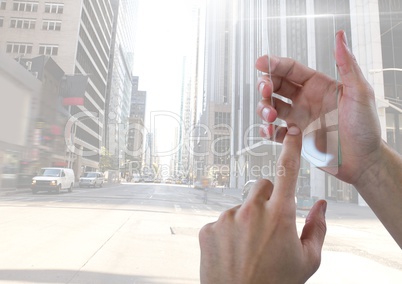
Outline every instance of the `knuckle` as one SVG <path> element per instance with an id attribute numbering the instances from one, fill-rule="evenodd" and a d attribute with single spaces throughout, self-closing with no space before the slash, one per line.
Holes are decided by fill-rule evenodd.
<path id="1" fill-rule="evenodd" d="M 235 208 L 232 208 L 221 213 L 220 217 L 219 215 L 218 223 L 222 223 L 231 222 L 229 221 L 233 220 L 235 214 L 237 210 L 236 206 Z"/>
<path id="2" fill-rule="evenodd" d="M 212 224 L 206 224 L 200 229 L 199 234 L 199 239 L 200 245 L 202 245 L 208 243 L 208 241 L 213 233 Z"/>
<path id="3" fill-rule="evenodd" d="M 252 198 L 249 203 L 243 205 L 238 215 L 236 216 L 238 220 L 242 223 L 246 223 L 253 217 L 251 217 L 254 213 L 256 210 L 257 206 L 259 206 L 260 202 L 259 202 L 254 198 Z"/>

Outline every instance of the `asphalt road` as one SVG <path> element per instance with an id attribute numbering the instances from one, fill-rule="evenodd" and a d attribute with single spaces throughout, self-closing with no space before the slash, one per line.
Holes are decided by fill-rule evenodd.
<path id="1" fill-rule="evenodd" d="M 0 196 L 0 249 L 2 253 L 0 260 L 0 283 L 171 283 L 199 283 L 199 256 L 198 231 L 206 223 L 215 221 L 221 212 L 240 203 L 240 199 L 217 190 L 208 192 L 208 202 L 204 203 L 204 192 L 184 186 L 178 186 L 158 184 L 122 184 L 95 188 L 83 189 L 75 188 L 72 193 L 53 194 L 41 193 L 34 195 L 28 192 Z M 402 278 L 402 252 L 371 212 L 361 214 L 354 208 L 330 203 L 328 207 L 328 230 L 321 267 L 308 283 L 400 283 Z M 298 213 L 297 222 L 300 231 L 305 219 Z"/>

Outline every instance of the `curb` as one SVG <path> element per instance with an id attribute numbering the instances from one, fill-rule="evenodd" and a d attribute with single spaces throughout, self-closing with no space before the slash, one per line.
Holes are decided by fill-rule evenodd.
<path id="1" fill-rule="evenodd" d="M 0 189 L 0 196 L 6 196 L 25 193 L 31 192 L 31 189 L 29 188 L 24 188 L 22 189 L 16 189 L 6 190 Z"/>
<path id="2" fill-rule="evenodd" d="M 29 188 L 20 188 L 8 189 L 4 189 L 0 188 L 0 196 L 7 196 L 21 194 L 26 193 L 30 193 L 31 191 L 31 189 Z M 78 183 L 75 183 L 73 188 L 76 189 L 80 189 L 80 187 Z M 115 184 L 111 184 L 107 183 L 103 185 L 105 186 L 103 187 L 107 187 L 109 185 L 118 185 L 117 183 Z"/>

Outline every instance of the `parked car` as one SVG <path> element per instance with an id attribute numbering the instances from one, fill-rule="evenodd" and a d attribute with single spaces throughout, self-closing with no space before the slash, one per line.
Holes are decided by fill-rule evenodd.
<path id="1" fill-rule="evenodd" d="M 246 199 L 248 195 L 250 190 L 252 187 L 256 182 L 256 180 L 250 180 L 246 182 L 243 188 L 242 193 L 242 201 L 244 202 Z"/>
<path id="2" fill-rule="evenodd" d="M 68 168 L 56 168 L 51 167 L 47 168 L 42 168 L 39 173 L 39 174 L 32 178 L 31 188 L 33 195 L 40 191 L 44 191 L 60 193 L 61 190 L 67 190 L 70 192 L 72 192 L 75 180 L 75 175 L 73 170 Z"/>
<path id="3" fill-rule="evenodd" d="M 144 178 L 144 182 L 147 183 L 153 183 L 154 182 L 154 178 L 151 176 L 147 176 Z"/>
<path id="4" fill-rule="evenodd" d="M 97 186 L 102 187 L 104 182 L 104 177 L 103 173 L 99 172 L 85 172 L 80 178 L 79 182 L 79 186 L 82 187 L 95 187 Z"/>
<path id="5" fill-rule="evenodd" d="M 131 181 L 131 182 L 136 183 L 142 182 L 143 181 L 142 177 L 138 174 L 133 174 Z"/>
<path id="6" fill-rule="evenodd" d="M 201 181 L 195 181 L 193 185 L 194 188 L 197 189 L 203 189 L 203 185 Z"/>
<path id="7" fill-rule="evenodd" d="M 173 183 L 173 179 L 169 177 L 170 178 L 166 178 L 164 181 L 164 183 L 168 184 L 172 184 Z"/>

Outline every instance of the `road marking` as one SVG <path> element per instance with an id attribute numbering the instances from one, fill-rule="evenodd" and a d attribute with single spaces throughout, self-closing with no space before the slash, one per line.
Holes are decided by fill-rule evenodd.
<path id="1" fill-rule="evenodd" d="M 177 212 L 183 211 L 182 210 L 182 209 L 180 205 L 176 204 L 174 204 L 175 210 Z"/>

